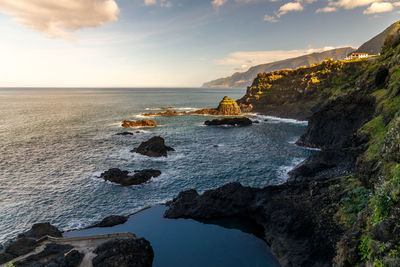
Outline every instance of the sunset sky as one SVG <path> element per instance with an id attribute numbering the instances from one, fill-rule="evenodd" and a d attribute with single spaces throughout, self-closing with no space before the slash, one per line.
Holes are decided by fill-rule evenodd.
<path id="1" fill-rule="evenodd" d="M 37 86 L 80 87 L 167 87 L 180 86 L 197 87 L 206 81 L 229 75 L 237 71 L 243 71 L 254 65 L 301 55 L 334 47 L 350 46 L 357 47 L 396 21 L 400 19 L 400 1 L 354 0 L 304 0 L 292 1 L 270 0 L 81 0 L 0 0 L 0 83 L 0 87 Z"/>

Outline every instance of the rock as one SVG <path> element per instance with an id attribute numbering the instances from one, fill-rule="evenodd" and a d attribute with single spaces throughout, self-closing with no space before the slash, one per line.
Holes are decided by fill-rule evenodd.
<path id="1" fill-rule="evenodd" d="M 145 113 L 141 115 L 144 116 L 155 116 L 170 117 L 174 116 L 183 115 L 187 113 L 188 112 L 180 112 L 169 110 L 168 110 L 164 112 L 154 113 Z"/>
<path id="2" fill-rule="evenodd" d="M 161 172 L 158 170 L 150 170 L 152 169 L 145 170 L 135 171 L 134 175 L 129 175 L 129 171 L 123 171 L 117 168 L 112 168 L 105 172 L 100 175 L 100 177 L 107 181 L 114 182 L 112 183 L 117 183 L 124 186 L 138 185 L 146 182 L 152 178 L 157 177 L 161 175 Z"/>
<path id="3" fill-rule="evenodd" d="M 261 123 L 257 120 L 252 121 L 253 123 L 257 124 Z"/>
<path id="4" fill-rule="evenodd" d="M 118 133 L 114 135 L 122 136 L 133 135 L 133 133 L 131 132 L 121 132 L 123 133 Z"/>
<path id="5" fill-rule="evenodd" d="M 95 251 L 97 255 L 92 262 L 94 267 L 126 267 L 130 266 L 143 267 L 152 266 L 154 255 L 153 249 L 148 241 L 143 238 L 137 239 L 129 238 L 131 239 L 122 239 L 112 240 L 98 246 Z"/>
<path id="6" fill-rule="evenodd" d="M 336 210 L 326 208 L 334 203 L 338 203 L 342 199 L 344 189 L 337 178 L 328 181 L 308 183 L 300 183 L 289 185 L 271 186 L 260 189 L 256 188 L 244 187 L 237 183 L 231 183 L 217 189 L 206 191 L 203 195 L 199 195 L 195 190 L 189 190 L 181 193 L 172 202 L 166 203 L 170 206 L 163 216 L 167 218 L 190 218 L 202 221 L 210 220 L 215 221 L 239 217 L 263 227 L 264 231 L 264 238 L 271 247 L 272 252 L 278 257 L 282 266 L 332 266 L 332 261 L 335 254 L 336 244 L 343 233 L 343 229 L 334 223 L 333 217 Z"/>
<path id="7" fill-rule="evenodd" d="M 296 182 L 318 180 L 326 179 L 349 175 L 355 171 L 356 158 L 360 154 L 350 149 L 345 149 L 339 150 L 331 149 L 329 150 L 321 151 L 311 156 L 297 166 L 289 172 L 289 177 L 288 182 Z"/>
<path id="8" fill-rule="evenodd" d="M 375 98 L 354 94 L 344 97 L 340 97 L 327 103 L 318 111 L 313 114 L 309 120 L 306 134 L 303 135 L 297 143 L 299 145 L 311 147 L 316 147 L 324 149 L 334 148 L 333 149 L 347 148 L 352 146 L 353 134 L 364 124 L 372 118 L 375 110 Z"/>
<path id="9" fill-rule="evenodd" d="M 145 120 L 132 121 L 126 120 L 122 122 L 122 127 L 126 128 L 135 127 L 157 127 L 158 125 L 155 121 L 151 120 L 148 120 L 144 119 Z"/>
<path id="10" fill-rule="evenodd" d="M 397 117 L 397 118 L 392 121 L 394 121 L 389 127 L 389 129 L 386 134 L 384 138 L 384 142 L 382 150 L 382 154 L 384 155 L 386 159 L 391 160 L 398 162 L 400 162 L 400 116 Z"/>
<path id="11" fill-rule="evenodd" d="M 32 255 L 23 260 L 15 262 L 14 264 L 16 267 L 21 266 L 39 267 L 40 266 L 50 266 L 54 267 L 58 266 L 63 267 L 75 267 L 79 266 L 84 256 L 85 255 L 74 249 L 69 245 L 65 245 L 53 244 L 51 243 L 46 245 L 46 246 L 42 252 Z"/>
<path id="12" fill-rule="evenodd" d="M 220 102 L 218 107 L 217 110 L 221 115 L 241 115 L 242 113 L 240 108 L 238 104 L 234 100 L 227 96 L 225 96 L 221 102 Z"/>
<path id="13" fill-rule="evenodd" d="M 24 233 L 18 235 L 16 239 L 9 241 L 3 253 L 0 254 L 0 264 L 5 263 L 17 257 L 28 253 L 35 249 L 38 244 L 38 240 L 46 236 L 58 237 L 62 237 L 62 233 L 54 226 L 49 223 L 37 223 L 32 226 L 30 230 Z"/>
<path id="14" fill-rule="evenodd" d="M 157 137 L 153 137 L 146 142 L 142 142 L 139 147 L 135 148 L 131 151 L 137 153 L 151 157 L 166 157 L 168 156 L 167 152 L 170 151 L 175 151 L 174 149 L 170 147 L 165 145 L 165 141 L 162 137 L 156 136 Z"/>
<path id="15" fill-rule="evenodd" d="M 123 224 L 128 220 L 126 216 L 122 216 L 112 215 L 103 219 L 102 221 L 87 227 L 87 229 L 91 228 L 100 227 L 110 227 L 118 225 Z"/>
<path id="16" fill-rule="evenodd" d="M 62 233 L 58 229 L 58 228 L 54 226 L 47 222 L 45 223 L 37 223 L 32 226 L 30 230 L 24 233 L 18 235 L 18 237 L 25 237 L 38 239 L 45 236 L 60 237 L 62 237 Z"/>
<path id="17" fill-rule="evenodd" d="M 234 126 L 248 126 L 252 125 L 253 122 L 249 119 L 245 117 L 239 117 L 237 118 L 231 118 L 215 119 L 210 121 L 206 121 L 204 125 L 211 126 L 229 125 Z"/>

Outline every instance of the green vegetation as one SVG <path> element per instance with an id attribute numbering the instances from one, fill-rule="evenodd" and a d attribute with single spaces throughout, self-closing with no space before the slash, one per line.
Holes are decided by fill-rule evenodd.
<path id="1" fill-rule="evenodd" d="M 10 263 L 5 265 L 5 267 L 14 267 L 13 263 L 11 261 Z"/>

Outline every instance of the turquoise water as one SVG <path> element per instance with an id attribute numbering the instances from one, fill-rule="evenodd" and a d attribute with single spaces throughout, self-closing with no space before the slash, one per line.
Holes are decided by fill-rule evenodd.
<path id="1" fill-rule="evenodd" d="M 226 229 L 220 226 L 199 223 L 193 220 L 184 219 L 172 220 L 162 218 L 165 207 L 161 206 L 157 206 L 141 212 L 132 216 L 125 224 L 116 226 L 111 228 L 96 228 L 72 232 L 63 235 L 68 237 L 125 232 L 131 232 L 136 234 L 138 238 L 143 237 L 149 240 L 153 248 L 155 255 L 153 267 L 182 266 L 201 267 L 205 266 L 256 267 L 256 266 L 271 267 L 280 266 L 272 254 L 264 241 L 250 234 L 244 233 L 238 230 L 230 229 Z"/>
<path id="2" fill-rule="evenodd" d="M 112 214 L 127 214 L 153 204 L 162 203 L 173 198 L 181 191 L 193 188 L 201 192 L 235 181 L 249 186 L 260 187 L 284 182 L 287 177 L 286 172 L 300 161 L 310 155 L 312 151 L 295 146 L 294 142 L 305 130 L 306 124 L 301 122 L 276 120 L 264 121 L 265 117 L 255 116 L 261 122 L 250 127 L 204 127 L 203 122 L 210 118 L 205 116 L 181 116 L 166 118 L 153 118 L 162 126 L 129 136 L 114 136 L 118 132 L 125 131 L 119 126 L 122 120 L 131 119 L 153 107 L 174 106 L 182 109 L 216 107 L 223 96 L 228 95 L 235 99 L 241 98 L 245 90 L 231 89 L 156 89 L 0 89 L 0 171 L 0 243 L 28 229 L 36 222 L 49 221 L 64 230 L 86 226 Z M 103 171 L 114 167 L 130 170 L 149 168 L 159 169 L 164 174 L 140 186 L 122 187 L 96 178 Z M 154 135 L 160 135 L 166 139 L 166 144 L 176 149 L 168 158 L 154 159 L 130 153 L 131 149 Z"/>

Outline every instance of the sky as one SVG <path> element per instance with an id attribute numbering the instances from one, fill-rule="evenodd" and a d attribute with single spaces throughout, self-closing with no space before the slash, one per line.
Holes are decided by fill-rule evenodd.
<path id="1" fill-rule="evenodd" d="M 238 71 L 245 71 L 252 66 L 338 47 L 351 46 L 356 48 L 400 19 L 400 0 L 186 0 L 0 0 L 0 87 L 200 87 L 203 82 L 230 75 Z"/>

